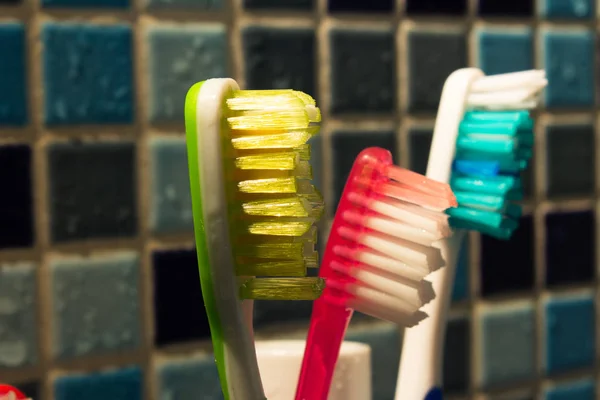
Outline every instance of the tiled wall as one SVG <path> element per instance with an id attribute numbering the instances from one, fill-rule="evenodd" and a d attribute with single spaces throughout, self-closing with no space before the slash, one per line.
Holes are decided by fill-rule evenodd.
<path id="1" fill-rule="evenodd" d="M 233 76 L 246 88 L 296 88 L 314 95 L 324 110 L 323 135 L 314 142 L 316 182 L 325 194 L 331 216 L 353 157 L 365 146 L 381 145 L 393 151 L 399 164 L 424 171 L 434 117 L 442 83 L 451 71 L 468 65 L 481 66 L 488 74 L 545 66 L 550 81 L 538 120 L 535 162 L 527 177 L 527 214 L 514 238 L 506 243 L 472 234 L 458 271 L 444 367 L 447 392 L 455 398 L 593 400 L 598 373 L 596 310 L 596 160 L 597 22 L 595 0 L 437 0 L 329 0 L 187 0 L 0 0 L 0 380 L 21 385 L 38 400 L 114 399 L 189 400 L 219 398 L 216 371 L 208 353 L 208 329 L 198 284 L 192 229 L 182 116 L 184 93 L 192 83 L 210 77 Z M 394 326 L 356 320 L 350 337 L 373 345 L 375 400 L 392 399 L 400 337 Z M 301 336 L 311 304 L 258 304 L 256 323 L 263 337 Z"/>

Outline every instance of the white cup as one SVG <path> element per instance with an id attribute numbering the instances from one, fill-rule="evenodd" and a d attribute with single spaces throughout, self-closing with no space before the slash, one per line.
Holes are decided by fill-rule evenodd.
<path id="1" fill-rule="evenodd" d="M 294 399 L 305 347 L 305 341 L 299 340 L 269 340 L 269 341 L 256 341 L 256 350 L 259 367 L 266 397 L 270 400 L 290 400 Z M 372 400 L 371 381 L 371 350 L 369 345 L 356 342 L 343 342 L 338 360 L 328 400 Z"/>

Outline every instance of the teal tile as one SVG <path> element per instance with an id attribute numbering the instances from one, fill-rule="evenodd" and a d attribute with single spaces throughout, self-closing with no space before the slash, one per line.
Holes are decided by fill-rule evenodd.
<path id="1" fill-rule="evenodd" d="M 129 367 L 123 369 L 106 371 L 97 373 L 72 375 L 62 376 L 54 381 L 54 400 L 103 400 L 107 399 L 116 400 L 143 400 L 143 377 L 142 370 L 138 367 Z"/>
<path id="2" fill-rule="evenodd" d="M 509 29 L 487 28 L 478 28 L 476 32 L 478 51 L 478 66 L 488 75 L 505 73 L 531 69 L 534 67 L 533 38 L 532 30 L 528 28 Z"/>
<path id="3" fill-rule="evenodd" d="M 150 88 L 149 103 L 149 117 L 152 122 L 174 122 L 183 124 L 185 99 L 188 89 L 195 83 L 211 78 L 218 78 L 227 77 L 228 50 L 227 35 L 225 25 L 209 23 L 211 24 L 199 24 L 159 25 L 149 28 L 146 35 L 149 51 L 148 55 Z"/>
<path id="4" fill-rule="evenodd" d="M 555 297 L 545 300 L 545 319 L 544 323 L 546 338 L 545 359 L 546 363 L 545 367 L 548 373 L 556 373 L 593 366 L 595 358 L 595 305 L 593 296 L 588 294 Z"/>
<path id="5" fill-rule="evenodd" d="M 544 400 L 595 400 L 596 397 L 595 392 L 595 383 L 590 379 L 573 382 L 565 383 L 546 389 Z"/>
<path id="6" fill-rule="evenodd" d="M 150 143 L 151 152 L 152 190 L 150 221 L 150 226 L 154 233 L 193 232 L 193 220 L 188 171 L 186 142 L 184 137 L 158 137 L 152 139 Z"/>
<path id="7" fill-rule="evenodd" d="M 481 379 L 480 384 L 485 387 L 515 384 L 533 378 L 535 371 L 535 313 L 532 302 L 519 302 L 514 304 L 490 305 L 484 307 L 481 314 L 478 328 L 480 332 L 482 343 L 479 362 L 481 366 Z"/>
<path id="8" fill-rule="evenodd" d="M 75 257 L 53 260 L 50 265 L 53 329 L 52 353 L 56 359 L 65 359 L 89 355 L 96 355 L 136 349 L 141 344 L 141 326 L 139 304 L 139 258 L 136 253 L 122 252 L 83 258 Z"/>
<path id="9" fill-rule="evenodd" d="M 158 400 L 222 400 L 223 396 L 220 385 L 217 368 L 213 357 L 208 355 L 191 359 L 172 361 L 168 362 L 157 367 L 156 376 L 158 387 Z"/>
<path id="10" fill-rule="evenodd" d="M 347 340 L 360 342 L 368 344 L 371 348 L 372 360 L 371 359 L 372 371 L 372 379 L 373 400 L 386 399 L 392 399 L 394 395 L 399 365 L 400 344 L 399 329 L 396 325 L 385 323 L 369 327 L 365 327 L 355 331 L 350 330 L 346 338 Z"/>
<path id="11" fill-rule="evenodd" d="M 38 328 L 36 320 L 36 270 L 34 265 L 25 262 L 13 265 L 0 264 L 0 368 L 13 368 L 33 365 L 38 361 L 37 340 Z"/>
<path id="12" fill-rule="evenodd" d="M 24 24 L 11 22 L 0 24 L 0 59 L 2 59 L 0 66 L 0 91 L 2 95 L 0 98 L 0 125 L 22 125 L 26 123 L 28 111 L 27 98 L 26 33 Z"/>
<path id="13" fill-rule="evenodd" d="M 572 29 L 568 30 L 543 30 L 543 49 L 545 69 L 547 73 L 548 85 L 545 91 L 545 100 L 547 108 L 581 107 L 594 105 L 594 87 L 595 35 L 591 30 Z"/>
<path id="14" fill-rule="evenodd" d="M 595 0 L 541 0 L 540 9 L 542 16 L 551 19 L 590 19 L 594 17 L 595 13 Z"/>

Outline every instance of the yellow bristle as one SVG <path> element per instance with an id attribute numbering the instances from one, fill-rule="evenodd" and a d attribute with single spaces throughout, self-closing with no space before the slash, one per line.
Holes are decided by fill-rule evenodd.
<path id="1" fill-rule="evenodd" d="M 230 148 L 225 151 L 232 159 L 226 167 L 229 206 L 231 210 L 230 231 L 236 262 L 236 275 L 242 277 L 255 276 L 264 277 L 246 280 L 241 287 L 240 294 L 243 298 L 262 299 L 300 299 L 311 300 L 319 297 L 324 285 L 322 278 L 306 278 L 307 268 L 315 268 L 318 263 L 318 255 L 315 248 L 317 230 L 314 224 L 322 214 L 324 209 L 322 197 L 311 183 L 310 147 L 306 142 L 320 130 L 315 123 L 320 121 L 320 112 L 311 96 L 291 90 L 281 90 L 253 91 L 236 91 L 226 102 L 227 114 L 226 119 L 229 137 Z"/>

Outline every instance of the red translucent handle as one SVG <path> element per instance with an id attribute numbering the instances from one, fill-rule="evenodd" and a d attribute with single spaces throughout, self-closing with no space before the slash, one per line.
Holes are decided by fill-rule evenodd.
<path id="1" fill-rule="evenodd" d="M 22 400 L 27 399 L 27 395 L 26 397 L 21 391 L 14 387 L 6 384 L 0 384 L 0 396 L 4 396 L 9 394 L 9 393 L 13 392 L 18 400 Z"/>

